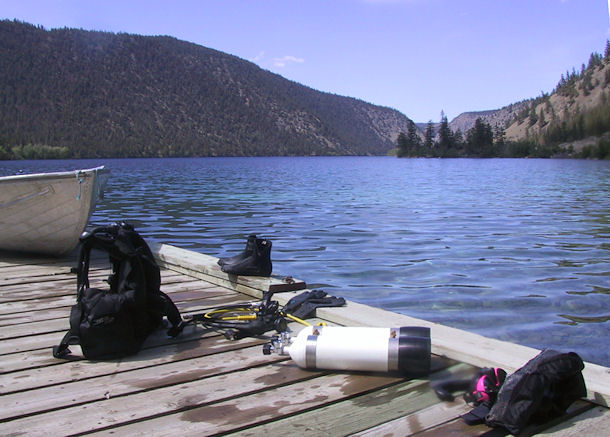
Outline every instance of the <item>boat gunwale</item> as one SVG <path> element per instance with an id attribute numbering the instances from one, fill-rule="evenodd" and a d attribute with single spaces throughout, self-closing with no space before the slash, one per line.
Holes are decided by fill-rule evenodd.
<path id="1" fill-rule="evenodd" d="M 103 174 L 109 174 L 111 170 L 102 165 L 102 166 L 84 169 L 77 169 L 69 171 L 54 172 L 34 173 L 0 176 L 0 182 L 17 181 L 45 180 L 50 179 L 58 179 L 79 177 L 80 175 L 89 176 L 96 174 L 98 175 Z"/>

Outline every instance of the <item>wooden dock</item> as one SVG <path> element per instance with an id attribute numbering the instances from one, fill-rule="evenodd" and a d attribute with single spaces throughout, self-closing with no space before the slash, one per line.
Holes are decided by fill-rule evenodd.
<path id="1" fill-rule="evenodd" d="M 441 402 L 430 388 L 430 381 L 473 375 L 477 366 L 499 366 L 511 373 L 536 355 L 539 351 L 351 302 L 346 307 L 319 309 L 316 317 L 331 324 L 354 326 L 430 326 L 432 341 L 432 373 L 426 377 L 409 378 L 403 375 L 301 370 L 288 357 L 261 353 L 265 339 L 251 338 L 231 342 L 218 333 L 191 326 L 175 339 L 167 338 L 163 330 L 149 338 L 138 355 L 120 360 L 99 362 L 58 360 L 53 357 L 50 349 L 60 341 L 69 326 L 68 315 L 75 301 L 76 279 L 70 272 L 74 258 L 57 260 L 0 254 L 0 435 L 159 435 L 190 432 L 196 435 L 227 435 L 386 436 L 507 435 L 504 430 L 465 425 L 459 416 L 471 410 L 460 398 L 453 402 Z M 274 299 L 283 304 L 306 286 L 293 278 L 264 278 L 230 277 L 219 270 L 215 258 L 165 245 L 153 246 L 162 268 L 162 290 L 169 294 L 184 315 L 226 304 L 260 299 L 264 290 L 275 290 Z M 585 374 L 589 399 L 576 402 L 565 417 L 543 426 L 529 428 L 523 435 L 542 433 L 546 436 L 606 436 L 610 429 L 610 369 L 586 363 Z M 90 269 L 91 286 L 101 286 L 107 274 L 101 262 Z M 79 347 L 71 347 L 74 353 L 79 353 Z"/>

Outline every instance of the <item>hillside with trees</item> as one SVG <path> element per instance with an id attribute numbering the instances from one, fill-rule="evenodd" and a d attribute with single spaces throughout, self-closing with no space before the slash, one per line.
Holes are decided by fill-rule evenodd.
<path id="1" fill-rule="evenodd" d="M 543 147 L 553 149 L 558 153 L 574 156 L 602 158 L 610 158 L 610 42 L 607 42 L 604 56 L 597 53 L 592 53 L 586 65 L 583 63 L 579 72 L 573 69 L 561 77 L 556 87 L 551 94 L 543 93 L 538 97 L 530 100 L 506 129 L 506 140 L 540 144 Z"/>
<path id="2" fill-rule="evenodd" d="M 320 92 L 285 79 L 242 59 L 198 45 L 163 36 L 156 37 L 65 29 L 48 30 L 22 22 L 0 20 L 0 159 L 59 157 L 242 156 L 285 155 L 383 155 L 395 146 L 398 133 L 407 130 L 409 119 L 398 111 L 370 104 L 356 99 Z"/>
<path id="3" fill-rule="evenodd" d="M 610 73 L 610 42 L 606 41 L 605 54 L 592 53 L 587 64 L 582 64 L 579 73 L 574 68 L 561 77 L 555 89 L 549 94 L 544 92 L 538 97 L 518 102 L 497 110 L 463 113 L 449 123 L 443 112 L 439 123 L 430 122 L 423 126 L 423 138 L 411 134 L 411 125 L 397 138 L 397 156 L 402 157 L 540 157 L 565 157 L 610 159 L 610 103 L 609 99 Z"/>

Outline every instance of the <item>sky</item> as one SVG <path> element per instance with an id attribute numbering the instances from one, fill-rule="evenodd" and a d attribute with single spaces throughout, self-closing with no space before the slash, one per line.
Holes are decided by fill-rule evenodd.
<path id="1" fill-rule="evenodd" d="M 20 20 L 49 29 L 64 27 L 148 35 L 167 35 L 234 55 L 291 80 L 321 91 L 352 97 L 398 110 L 416 122 L 439 121 L 443 110 L 449 121 L 463 112 L 494 109 L 553 90 L 563 73 L 574 68 L 579 71 L 592 52 L 603 54 L 610 35 L 610 0 L 165 0 L 0 0 L 0 18 Z"/>

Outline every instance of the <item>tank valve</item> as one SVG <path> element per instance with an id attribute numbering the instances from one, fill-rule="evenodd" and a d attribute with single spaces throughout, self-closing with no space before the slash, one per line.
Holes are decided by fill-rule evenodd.
<path id="1" fill-rule="evenodd" d="M 290 332 L 284 331 L 278 335 L 274 335 L 269 342 L 263 345 L 263 355 L 271 355 L 272 353 L 276 353 L 280 355 L 288 355 L 284 352 L 284 348 L 290 345 L 292 341 Z"/>

